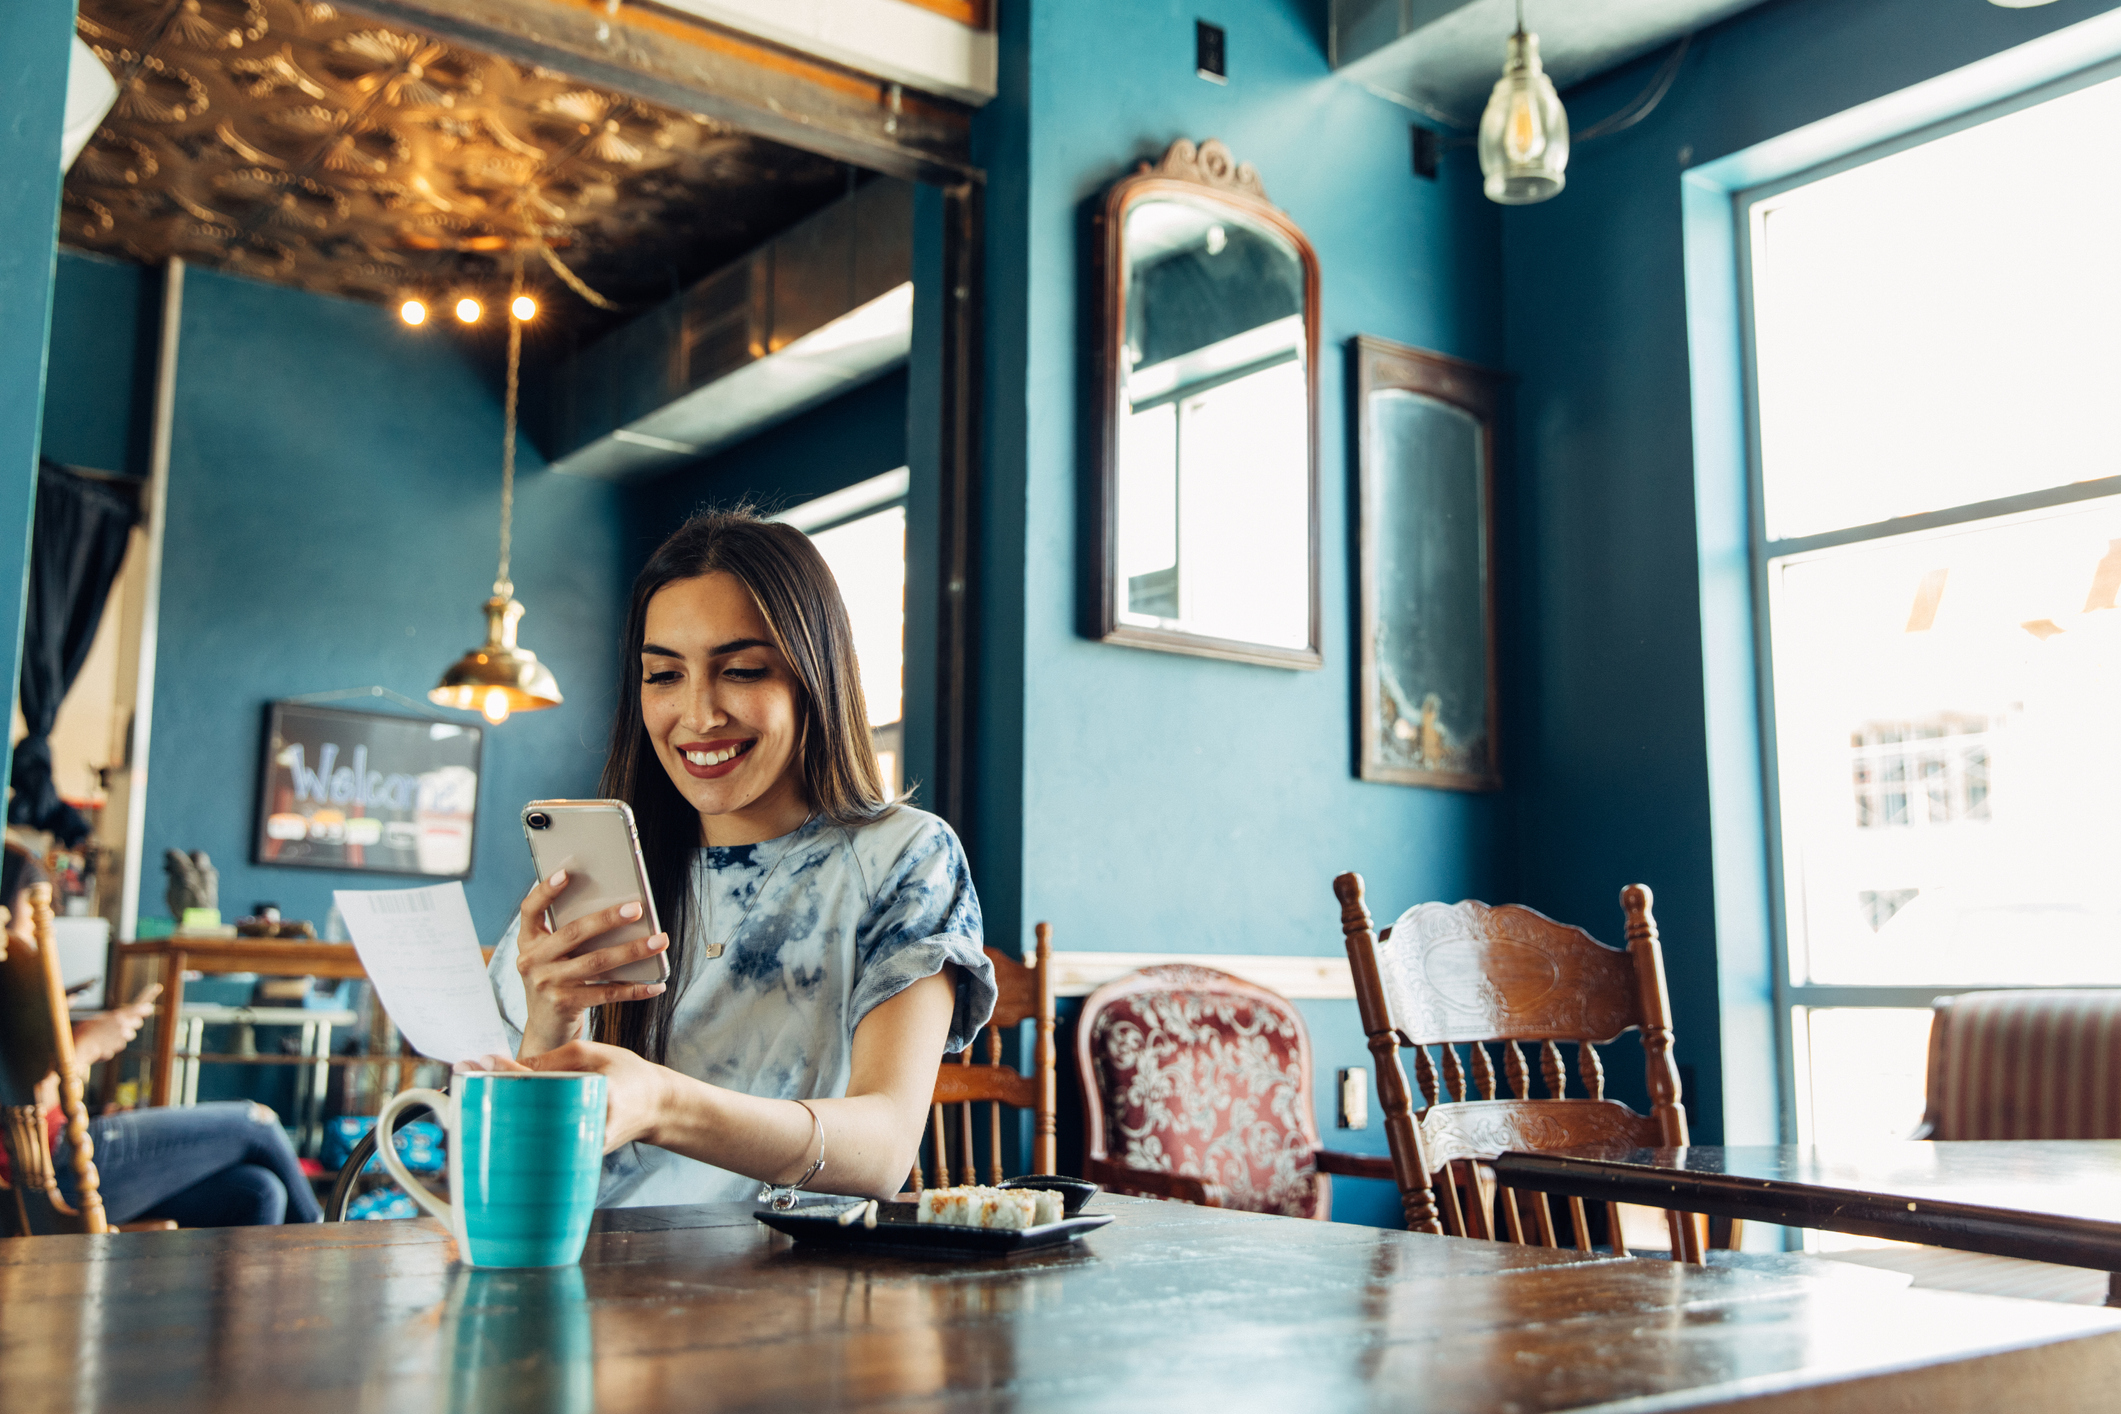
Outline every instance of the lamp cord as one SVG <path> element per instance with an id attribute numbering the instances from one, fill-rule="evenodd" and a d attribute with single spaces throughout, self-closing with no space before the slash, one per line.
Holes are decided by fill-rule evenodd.
<path id="1" fill-rule="evenodd" d="M 548 265 L 570 288 L 587 302 L 598 308 L 610 311 L 617 311 L 622 307 L 590 287 L 550 249 L 540 236 L 533 232 L 532 239 L 539 254 Z"/>
<path id="2" fill-rule="evenodd" d="M 1679 41 L 1642 92 L 1616 112 L 1574 134 L 1573 141 L 1580 144 L 1625 131 L 1649 117 L 1661 103 L 1675 82 L 1681 65 L 1690 49 L 1693 36 L 1690 32 Z"/>
<path id="3" fill-rule="evenodd" d="M 504 412 L 503 483 L 502 489 L 498 571 L 494 592 L 497 597 L 508 597 L 512 592 L 510 578 L 513 490 L 516 448 L 518 391 L 522 320 L 515 317 L 514 300 L 522 294 L 521 255 L 517 252 L 507 315 L 508 341 Z"/>

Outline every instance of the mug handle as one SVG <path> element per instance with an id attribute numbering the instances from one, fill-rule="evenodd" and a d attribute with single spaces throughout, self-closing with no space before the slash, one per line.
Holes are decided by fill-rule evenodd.
<path id="1" fill-rule="evenodd" d="M 449 1097 L 440 1091 L 423 1088 L 402 1091 L 385 1104 L 376 1121 L 377 1151 L 389 1173 L 422 1208 L 445 1225 L 453 1234 L 456 1230 L 456 1216 L 452 1205 L 440 1199 L 406 1169 L 395 1148 L 390 1125 L 398 1112 L 417 1104 L 431 1108 L 442 1123 L 444 1130 L 448 1130 Z M 449 1133 L 448 1142 L 453 1149 L 457 1136 Z"/>

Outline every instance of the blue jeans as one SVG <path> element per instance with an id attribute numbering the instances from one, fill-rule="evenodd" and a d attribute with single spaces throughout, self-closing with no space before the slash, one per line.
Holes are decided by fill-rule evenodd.
<path id="1" fill-rule="evenodd" d="M 125 1111 L 89 1122 L 106 1219 L 113 1224 L 145 1219 L 172 1219 L 185 1228 L 320 1222 L 322 1213 L 285 1134 L 270 1111 L 246 1101 Z M 63 1194 L 71 1204 L 78 1201 L 69 1160 L 70 1146 L 62 1140 L 56 1164 Z"/>

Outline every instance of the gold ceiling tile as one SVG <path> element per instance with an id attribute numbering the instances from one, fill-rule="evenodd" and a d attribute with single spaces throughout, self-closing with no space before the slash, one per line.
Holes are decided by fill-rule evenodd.
<path id="1" fill-rule="evenodd" d="M 173 255 L 311 289 L 392 304 L 405 294 L 505 283 L 514 250 L 536 241 L 564 251 L 587 284 L 636 307 L 717 268 L 845 192 L 847 168 L 695 115 L 612 94 L 564 73 L 468 51 L 307 0 L 82 0 L 76 26 L 118 80 L 121 100 L 68 175 L 63 241 L 150 264 Z M 594 326 L 608 318 L 555 287 L 541 302 L 556 317 Z"/>
<path id="2" fill-rule="evenodd" d="M 234 49 L 263 38 L 269 28 L 263 0 L 182 0 L 167 21 L 165 33 L 176 44 L 198 50 Z"/>
<path id="3" fill-rule="evenodd" d="M 226 69 L 244 80 L 239 86 L 247 96 L 254 98 L 266 97 L 285 89 L 297 91 L 319 100 L 328 98 L 331 91 L 294 61 L 292 44 L 283 44 L 277 53 L 233 59 L 227 62 Z"/>
<path id="4" fill-rule="evenodd" d="M 137 139 L 113 132 L 107 128 L 98 131 L 84 147 L 72 169 L 86 183 L 97 186 L 134 185 L 157 174 L 159 163 L 150 147 Z"/>

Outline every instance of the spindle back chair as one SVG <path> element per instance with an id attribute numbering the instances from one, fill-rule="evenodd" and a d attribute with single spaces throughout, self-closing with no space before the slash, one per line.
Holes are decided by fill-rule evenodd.
<path id="1" fill-rule="evenodd" d="M 69 1010 L 59 967 L 49 882 L 38 882 L 24 889 L 37 946 L 25 947 L 19 937 L 0 936 L 0 1141 L 6 1145 L 10 1166 L 8 1190 L 0 1199 L 6 1228 L 16 1235 L 67 1233 L 99 1234 L 108 1231 L 82 1090 L 83 1077 L 76 1069 Z M 35 1093 L 47 1076 L 56 1074 L 79 1206 L 70 1206 L 62 1197 L 49 1138 Z M 0 906 L 0 928 L 9 915 Z"/>
<path id="2" fill-rule="evenodd" d="M 1032 1173 L 1052 1174 L 1056 1163 L 1056 1104 L 1055 997 L 1051 961 L 1050 924 L 1036 924 L 1036 949 L 1029 966 L 990 947 L 984 950 L 995 971 L 997 997 L 991 1021 L 954 1060 L 945 1060 L 938 1072 L 930 1123 L 922 1146 L 931 1153 L 936 1187 L 977 1183 L 975 1105 L 987 1104 L 988 1183 L 999 1183 L 1003 1177 L 1003 1105 L 1034 1113 Z M 1003 1034 L 1029 1020 L 1037 1022 L 1031 1069 L 1027 1075 L 1003 1064 Z M 908 1189 L 918 1192 L 927 1181 L 918 1150 Z M 954 1177 L 950 1157 L 954 1146 L 960 1160 Z M 984 1036 L 985 1062 L 974 1062 Z"/>
<path id="3" fill-rule="evenodd" d="M 1481 1162 L 1505 1150 L 1551 1150 L 1598 1144 L 1673 1148 L 1688 1143 L 1661 952 L 1648 886 L 1631 884 L 1621 894 L 1628 945 L 1625 951 L 1602 945 L 1588 933 L 1524 907 L 1429 903 L 1409 909 L 1384 931 L 1374 928 L 1360 875 L 1347 873 L 1333 882 L 1364 1029 L 1376 1064 L 1381 1108 L 1409 1230 L 1492 1239 L 1497 1233 Z M 1603 1067 L 1595 1048 L 1630 1030 L 1641 1032 L 1652 1113 L 1644 1116 L 1605 1095 Z M 1546 1194 L 1529 1193 L 1529 1221 L 1514 1191 L 1496 1187 L 1491 1199 L 1509 1240 L 1557 1247 L 1557 1228 Z M 1700 1226 L 1684 1214 L 1667 1213 L 1674 1259 L 1702 1261 Z M 1574 1245 L 1590 1251 L 1590 1230 L 1582 1199 L 1569 1199 Z M 1568 1098 L 1563 1045 L 1573 1042 L 1583 1098 Z M 1417 1119 L 1401 1055 L 1411 1049 L 1424 1109 Z M 1618 1212 L 1608 1204 L 1608 1227 L 1614 1251 L 1627 1252 Z M 1536 1045 L 1542 1095 L 1536 1097 L 1524 1043 Z M 1500 1048 L 1508 1094 L 1499 1094 L 1492 1046 Z"/>

